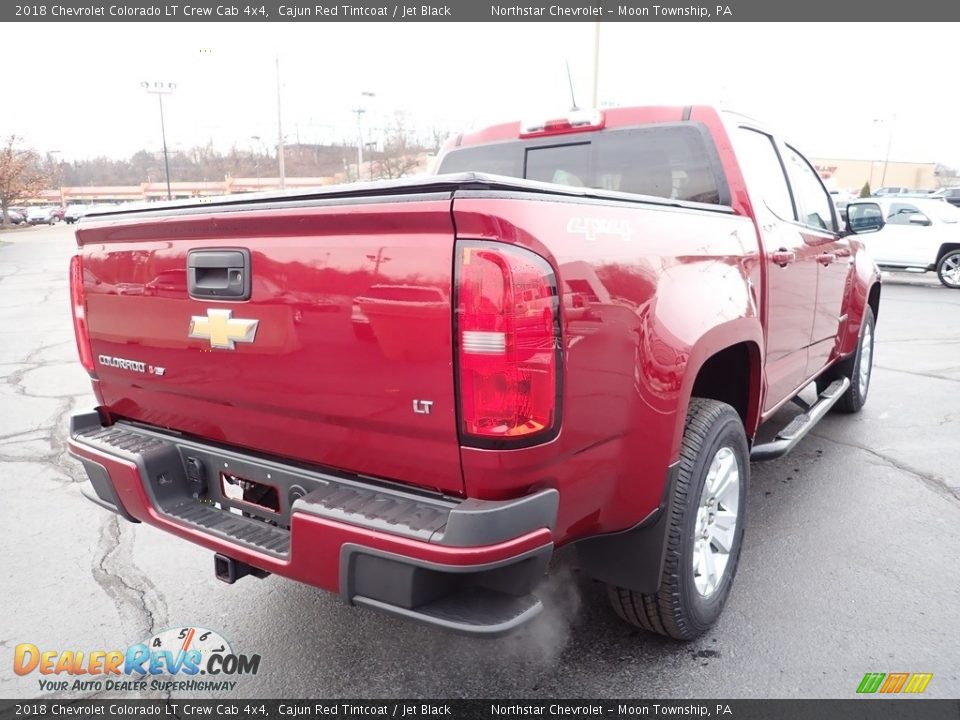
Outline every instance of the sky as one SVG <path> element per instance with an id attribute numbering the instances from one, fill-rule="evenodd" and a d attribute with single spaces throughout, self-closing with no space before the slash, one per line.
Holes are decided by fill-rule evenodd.
<path id="1" fill-rule="evenodd" d="M 175 82 L 176 90 L 164 99 L 167 144 L 174 151 L 212 142 L 218 149 L 272 150 L 277 140 L 277 57 L 280 65 L 282 119 L 285 142 L 326 143 L 357 140 L 356 107 L 365 106 L 364 125 L 380 128 L 399 109 L 413 125 L 464 130 L 500 121 L 553 116 L 571 106 L 565 65 L 569 63 L 578 104 L 590 101 L 594 28 L 593 23 L 66 23 L 16 24 L 17 32 L 4 32 L 0 52 L 6 90 L 0 105 L 0 136 L 17 135 L 41 153 L 57 151 L 63 161 L 102 156 L 122 158 L 140 149 L 158 151 L 161 145 L 158 100 L 140 87 L 142 82 Z M 883 159 L 890 144 L 890 159 L 960 165 L 960 134 L 956 130 L 958 97 L 946 74 L 930 61 L 932 48 L 953 47 L 957 29 L 951 24 L 634 23 L 601 23 L 598 98 L 601 104 L 621 105 L 712 103 L 764 120 L 809 157 Z"/>

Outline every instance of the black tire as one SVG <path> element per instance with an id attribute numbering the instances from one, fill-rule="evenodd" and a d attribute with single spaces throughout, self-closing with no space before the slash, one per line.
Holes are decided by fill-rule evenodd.
<path id="1" fill-rule="evenodd" d="M 866 402 L 872 377 L 872 372 L 874 353 L 875 320 L 872 308 L 868 305 L 865 309 L 864 319 L 861 326 L 856 353 L 839 363 L 817 380 L 817 392 L 821 392 L 833 381 L 840 378 L 847 378 L 850 382 L 850 386 L 833 407 L 833 411 L 849 414 L 857 413 L 862 409 Z M 865 334 L 869 330 L 869 347 L 867 375 L 865 385 L 860 382 L 860 373 L 862 364 L 864 360 Z"/>
<path id="2" fill-rule="evenodd" d="M 667 532 L 666 556 L 658 593 L 646 594 L 608 584 L 608 595 L 616 613 L 628 623 L 678 640 L 694 640 L 708 630 L 719 618 L 728 596 L 736 573 L 743 536 L 750 468 L 747 442 L 740 416 L 731 406 L 714 400 L 693 398 L 688 411 L 681 450 L 680 463 Z M 701 496 L 711 464 L 718 453 L 725 448 L 732 450 L 739 472 L 737 517 L 728 559 L 714 590 L 707 596 L 696 588 L 694 553 Z"/>
<path id="3" fill-rule="evenodd" d="M 960 280 L 957 279 L 957 269 L 960 268 L 960 250 L 954 250 L 946 253 L 937 263 L 937 272 L 940 282 L 946 287 L 953 289 L 960 289 Z M 947 273 L 951 274 L 948 277 Z"/>

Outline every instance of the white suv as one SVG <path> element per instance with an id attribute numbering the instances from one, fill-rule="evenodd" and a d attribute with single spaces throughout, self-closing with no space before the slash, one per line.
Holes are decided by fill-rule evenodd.
<path id="1" fill-rule="evenodd" d="M 949 288 L 960 289 L 960 209 L 942 200 L 906 197 L 880 198 L 875 197 L 851 203 L 847 207 L 849 226 L 855 230 L 858 226 L 875 224 L 879 215 L 885 222 L 880 231 L 860 236 L 871 256 L 883 270 L 936 271 L 942 284 Z"/>

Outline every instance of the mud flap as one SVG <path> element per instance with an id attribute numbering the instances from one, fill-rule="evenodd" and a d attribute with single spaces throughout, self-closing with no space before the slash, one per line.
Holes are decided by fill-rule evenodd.
<path id="1" fill-rule="evenodd" d="M 586 538 L 576 543 L 579 560 L 584 572 L 597 580 L 641 593 L 653 594 L 658 590 L 665 560 L 666 540 L 672 510 L 674 493 L 679 467 L 679 461 L 668 468 L 663 495 L 659 506 L 636 526 L 620 532 Z"/>

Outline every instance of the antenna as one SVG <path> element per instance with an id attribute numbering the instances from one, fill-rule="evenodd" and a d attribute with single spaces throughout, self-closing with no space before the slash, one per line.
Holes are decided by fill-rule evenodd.
<path id="1" fill-rule="evenodd" d="M 565 64 L 571 98 L 572 105 L 571 110 L 574 111 L 580 110 L 578 106 L 575 99 L 574 88 L 568 60 L 565 60 Z"/>

